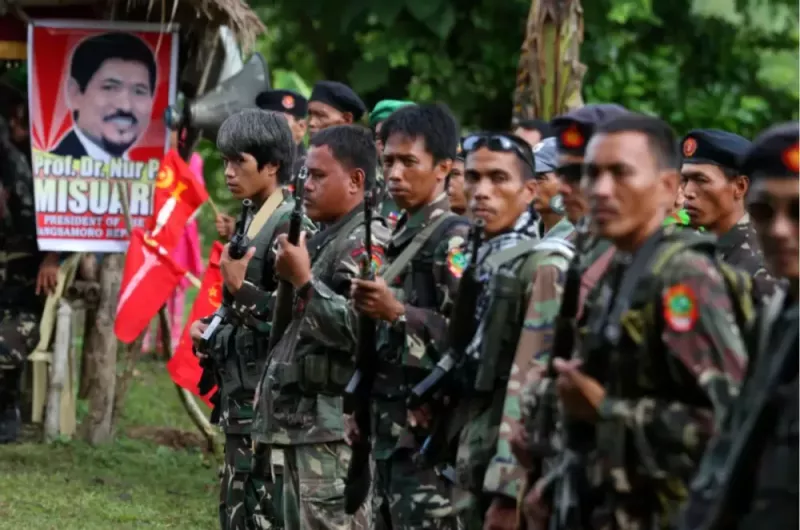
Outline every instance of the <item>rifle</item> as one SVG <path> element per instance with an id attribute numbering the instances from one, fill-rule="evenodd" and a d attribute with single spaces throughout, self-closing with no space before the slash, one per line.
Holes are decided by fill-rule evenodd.
<path id="1" fill-rule="evenodd" d="M 344 392 L 345 411 L 353 416 L 360 434 L 359 440 L 351 446 L 352 454 L 345 482 L 345 509 L 347 514 L 354 514 L 367 498 L 370 484 L 370 471 L 369 467 L 371 448 L 370 435 L 371 431 L 370 400 L 376 372 L 376 325 L 373 319 L 360 314 L 358 320 L 358 332 L 355 371 Z M 361 264 L 360 279 L 374 281 L 371 226 L 373 214 L 373 199 L 375 190 L 365 192 L 364 209 L 364 244 L 366 255 Z"/>
<path id="2" fill-rule="evenodd" d="M 273 312 L 268 351 L 272 350 L 291 322 L 292 318 L 292 303 L 295 290 L 289 281 L 281 279 L 278 285 L 275 304 Z M 296 177 L 293 192 L 293 198 L 294 202 L 291 214 L 287 241 L 293 245 L 298 244 L 303 222 L 303 202 L 305 182 L 308 177 L 308 168 L 304 165 Z"/>
<path id="3" fill-rule="evenodd" d="M 475 313 L 475 307 L 482 288 L 479 276 L 477 257 L 483 234 L 485 223 L 482 219 L 478 219 L 473 226 L 470 235 L 471 253 L 470 260 L 465 273 L 461 279 L 448 326 L 449 349 L 446 355 L 441 358 L 430 374 L 413 388 L 407 400 L 408 410 L 415 410 L 432 401 L 433 397 L 451 383 L 456 368 L 460 363 L 466 349 L 473 337 Z M 440 425 L 434 428 L 423 444 L 420 454 L 423 458 L 428 454 L 437 454 L 447 443 L 447 429 Z"/>
<path id="4" fill-rule="evenodd" d="M 241 259 L 247 253 L 250 243 L 247 233 L 253 218 L 252 212 L 253 208 L 252 200 L 245 198 L 242 202 L 242 208 L 235 232 L 232 237 L 228 249 L 228 253 L 231 258 L 237 260 Z M 223 302 L 213 315 L 210 324 L 202 334 L 201 343 L 201 351 L 206 351 L 218 327 L 227 320 L 229 312 L 229 307 L 231 303 L 231 295 L 227 290 L 223 290 Z"/>

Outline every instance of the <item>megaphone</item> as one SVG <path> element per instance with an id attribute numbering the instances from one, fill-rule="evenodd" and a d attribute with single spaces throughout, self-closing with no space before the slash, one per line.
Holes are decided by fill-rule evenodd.
<path id="1" fill-rule="evenodd" d="M 176 131 L 182 128 L 188 128 L 202 131 L 202 135 L 208 139 L 214 141 L 220 126 L 227 117 L 243 109 L 256 107 L 256 98 L 258 94 L 270 88 L 269 72 L 267 62 L 261 54 L 255 53 L 237 74 L 223 81 L 213 89 L 191 102 L 184 103 L 183 110 L 179 109 L 175 106 L 171 106 L 166 109 L 164 119 L 168 128 Z"/>

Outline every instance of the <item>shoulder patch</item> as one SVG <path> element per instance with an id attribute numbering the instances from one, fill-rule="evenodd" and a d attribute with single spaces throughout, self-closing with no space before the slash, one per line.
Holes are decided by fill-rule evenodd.
<path id="1" fill-rule="evenodd" d="M 449 248 L 446 260 L 447 267 L 450 273 L 456 278 L 460 279 L 466 266 L 466 257 L 460 245 Z"/>
<path id="2" fill-rule="evenodd" d="M 694 326 L 698 318 L 698 312 L 696 296 L 692 288 L 684 284 L 679 284 L 669 288 L 664 295 L 663 302 L 664 319 L 666 324 L 674 331 L 679 332 L 686 332 L 691 330 Z"/>
<path id="3" fill-rule="evenodd" d="M 377 245 L 372 245 L 372 272 L 375 273 L 383 266 L 384 260 L 384 251 L 382 247 Z M 351 251 L 351 257 L 360 265 L 365 257 L 366 256 L 365 247 L 362 246 Z"/>

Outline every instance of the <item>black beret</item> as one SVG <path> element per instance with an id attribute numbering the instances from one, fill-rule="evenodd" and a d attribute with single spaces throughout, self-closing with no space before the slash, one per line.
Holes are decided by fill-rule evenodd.
<path id="1" fill-rule="evenodd" d="M 584 156 L 587 143 L 600 123 L 630 112 L 619 104 L 590 104 L 557 117 L 551 121 L 557 141 L 557 147 L 559 151 L 580 156 Z"/>
<path id="2" fill-rule="evenodd" d="M 790 122 L 774 126 L 761 133 L 752 143 L 741 163 L 741 172 L 746 175 L 752 180 L 756 178 L 792 178 L 797 179 L 800 171 L 800 127 L 797 122 Z"/>
<path id="3" fill-rule="evenodd" d="M 295 92 L 287 90 L 268 90 L 259 94 L 256 99 L 256 105 L 261 109 L 265 110 L 288 113 L 298 118 L 305 118 L 308 110 L 308 100 L 301 95 Z"/>
<path id="4" fill-rule="evenodd" d="M 681 142 L 681 149 L 683 157 L 683 163 L 712 164 L 739 171 L 740 161 L 751 145 L 750 141 L 743 137 L 726 131 L 714 129 L 697 129 L 689 132 Z"/>
<path id="5" fill-rule="evenodd" d="M 315 84 L 309 101 L 318 101 L 328 105 L 342 112 L 350 112 L 353 116 L 353 121 L 359 121 L 366 111 L 366 106 L 356 93 L 349 87 L 342 83 L 334 81 L 320 81 Z"/>

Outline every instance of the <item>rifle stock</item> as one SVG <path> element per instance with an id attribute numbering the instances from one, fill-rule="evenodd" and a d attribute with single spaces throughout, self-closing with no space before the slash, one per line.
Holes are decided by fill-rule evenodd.
<path id="1" fill-rule="evenodd" d="M 376 372 L 376 324 L 371 318 L 359 314 L 358 323 L 358 340 L 354 374 L 345 389 L 345 411 L 352 415 L 360 433 L 360 439 L 351 446 L 352 453 L 345 483 L 345 509 L 347 514 L 354 514 L 368 497 L 370 483 L 370 471 L 369 467 L 371 448 L 370 435 L 371 431 L 370 400 Z M 373 206 L 373 191 L 369 191 L 365 194 L 364 209 L 364 221 L 365 227 L 364 244 L 366 255 L 361 264 L 360 278 L 367 280 L 374 280 L 371 230 Z"/>
<path id="2" fill-rule="evenodd" d="M 278 284 L 270 334 L 268 352 L 272 350 L 289 325 L 292 319 L 292 303 L 295 290 L 289 281 L 281 279 Z M 308 174 L 308 168 L 304 166 L 297 175 L 293 192 L 294 205 L 291 214 L 287 241 L 293 245 L 298 244 L 303 222 L 303 199 L 305 184 Z"/>

